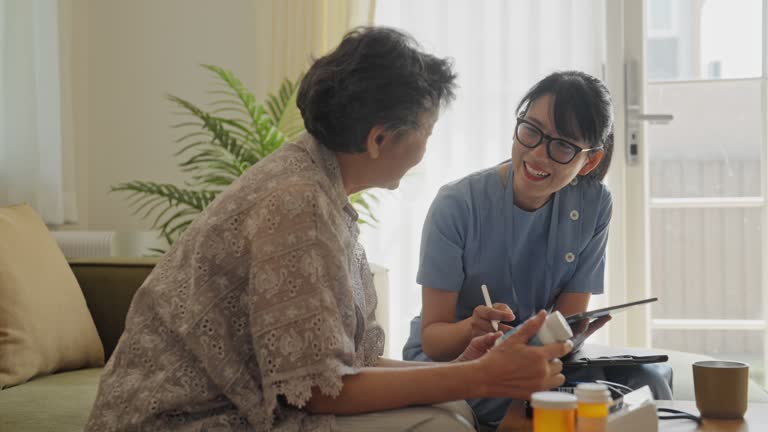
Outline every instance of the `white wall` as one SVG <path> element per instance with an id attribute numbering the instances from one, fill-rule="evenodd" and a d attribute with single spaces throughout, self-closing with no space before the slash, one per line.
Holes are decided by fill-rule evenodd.
<path id="1" fill-rule="evenodd" d="M 184 179 L 175 165 L 173 140 L 181 135 L 169 126 L 178 121 L 173 105 L 164 96 L 173 94 L 199 104 L 211 100 L 206 92 L 212 88 L 213 78 L 198 64 L 211 63 L 232 70 L 259 99 L 265 96 L 269 82 L 272 29 L 272 8 L 269 0 L 208 1 L 204 0 L 64 0 L 62 4 L 64 89 L 63 102 L 65 117 L 71 115 L 71 130 L 64 129 L 65 138 L 74 150 L 79 218 L 76 229 L 140 230 L 149 228 L 149 223 L 131 214 L 124 194 L 108 193 L 109 186 L 122 181 L 141 180 L 180 183 Z"/>

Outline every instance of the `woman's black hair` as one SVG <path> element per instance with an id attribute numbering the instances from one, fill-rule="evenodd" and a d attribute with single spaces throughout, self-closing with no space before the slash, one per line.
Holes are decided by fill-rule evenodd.
<path id="1" fill-rule="evenodd" d="M 555 127 L 559 135 L 576 140 L 584 140 L 593 147 L 603 146 L 604 155 L 599 165 L 586 176 L 603 181 L 611 162 L 614 147 L 613 136 L 613 105 L 609 91 L 601 80 L 581 71 L 558 71 L 549 75 L 534 85 L 522 99 L 517 108 L 518 116 L 524 116 L 531 104 L 540 97 L 547 94 L 553 95 L 554 101 L 553 107 Z"/>
<path id="2" fill-rule="evenodd" d="M 410 35 L 395 29 L 383 27 L 360 27 L 349 32 L 334 51 L 316 60 L 303 78 L 297 97 L 297 105 L 301 112 L 306 130 L 325 146 L 334 152 L 357 153 L 366 151 L 366 140 L 370 131 L 374 126 L 381 125 L 392 131 L 419 128 L 419 114 L 438 109 L 453 99 L 456 75 L 452 69 L 452 62 L 423 52 L 418 44 Z"/>

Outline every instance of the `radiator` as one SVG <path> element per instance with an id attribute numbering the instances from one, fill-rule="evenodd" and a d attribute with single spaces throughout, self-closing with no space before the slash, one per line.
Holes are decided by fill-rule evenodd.
<path id="1" fill-rule="evenodd" d="M 54 231 L 52 233 L 62 251 L 67 258 L 123 257 L 131 257 L 153 255 L 152 248 L 168 248 L 165 244 L 157 238 L 157 233 L 150 231 Z"/>
<path id="2" fill-rule="evenodd" d="M 59 246 L 66 258 L 106 257 L 113 256 L 114 231 L 53 231 L 53 235 Z"/>

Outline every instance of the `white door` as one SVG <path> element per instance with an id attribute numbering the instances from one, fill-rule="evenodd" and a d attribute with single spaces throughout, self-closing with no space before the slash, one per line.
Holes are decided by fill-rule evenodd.
<path id="1" fill-rule="evenodd" d="M 750 362 L 753 377 L 763 380 L 767 344 L 766 317 L 768 310 L 768 212 L 766 208 L 766 46 L 766 0 L 610 0 L 606 2 L 607 47 L 606 79 L 615 98 L 617 115 L 615 164 L 608 180 L 617 199 L 609 253 L 609 284 L 613 302 L 657 295 L 661 301 L 654 306 L 618 317 L 609 338 L 615 343 L 690 351 Z"/>

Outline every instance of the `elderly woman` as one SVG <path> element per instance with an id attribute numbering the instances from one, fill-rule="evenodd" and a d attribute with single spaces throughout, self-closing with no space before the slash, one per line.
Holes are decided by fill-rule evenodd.
<path id="1" fill-rule="evenodd" d="M 392 29 L 362 28 L 348 34 L 335 51 L 317 60 L 303 79 L 297 100 L 307 131 L 297 142 L 283 146 L 243 175 L 207 208 L 160 262 L 134 298 L 119 345 L 106 366 L 87 431 L 128 430 L 474 430 L 472 413 L 465 402 L 438 403 L 478 397 L 527 397 L 532 392 L 562 384 L 560 357 L 572 349 L 569 343 L 532 347 L 525 344 L 543 323 L 543 312 L 527 322 L 518 334 L 490 350 L 500 333 L 480 335 L 450 364 L 400 362 L 382 358 L 384 334 L 374 317 L 376 298 L 365 253 L 358 242 L 357 215 L 347 195 L 369 187 L 395 188 L 407 170 L 419 163 L 441 106 L 452 100 L 455 76 L 448 61 L 422 52 L 410 37 Z"/>

